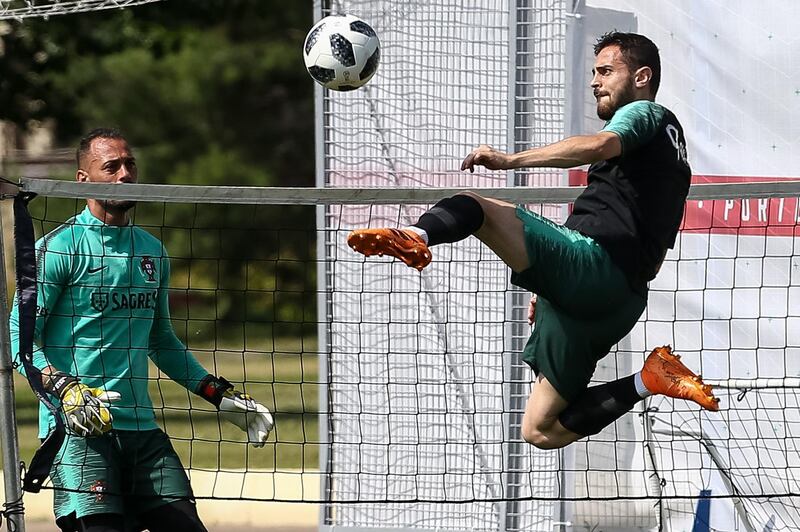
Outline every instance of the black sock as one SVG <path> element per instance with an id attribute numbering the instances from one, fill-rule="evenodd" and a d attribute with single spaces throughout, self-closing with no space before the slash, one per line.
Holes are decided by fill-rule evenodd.
<path id="1" fill-rule="evenodd" d="M 421 216 L 415 226 L 425 230 L 428 235 L 428 246 L 444 243 L 460 241 L 471 235 L 483 225 L 484 214 L 480 203 L 472 197 L 464 194 L 460 194 L 441 200 Z"/>
<path id="2" fill-rule="evenodd" d="M 559 420 L 565 428 L 579 435 L 586 436 L 599 433 L 602 429 L 632 409 L 642 398 L 637 392 L 635 382 L 635 374 L 630 376 L 600 385 L 589 388 L 564 410 L 559 416 Z"/>

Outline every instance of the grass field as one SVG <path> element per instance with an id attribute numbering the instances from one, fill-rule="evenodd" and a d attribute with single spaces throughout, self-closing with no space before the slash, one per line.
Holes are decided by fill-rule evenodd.
<path id="1" fill-rule="evenodd" d="M 276 426 L 265 448 L 257 449 L 245 443 L 245 435 L 236 427 L 225 422 L 220 423 L 213 407 L 170 380 L 151 365 L 150 392 L 159 423 L 170 436 L 186 468 L 216 471 L 251 469 L 274 471 L 317 469 L 319 465 L 318 400 L 319 395 L 318 358 L 315 341 L 307 339 L 263 338 L 256 343 L 248 341 L 246 352 L 218 340 L 213 348 L 206 342 L 191 346 L 196 358 L 212 373 L 223 376 L 269 408 L 274 414 Z M 21 460 L 28 462 L 38 446 L 37 429 L 38 403 L 23 376 L 15 373 L 15 388 Z"/>

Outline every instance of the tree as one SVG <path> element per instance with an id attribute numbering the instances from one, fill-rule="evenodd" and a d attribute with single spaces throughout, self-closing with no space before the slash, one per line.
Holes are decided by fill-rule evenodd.
<path id="1" fill-rule="evenodd" d="M 4 54 L 0 58 L 0 117 L 26 129 L 34 121 L 53 120 L 58 144 L 71 147 L 83 133 L 96 126 L 119 127 L 131 141 L 140 162 L 140 179 L 150 183 L 220 185 L 313 186 L 313 83 L 305 72 L 301 52 L 303 39 L 312 22 L 311 3 L 268 0 L 171 0 L 124 10 L 114 10 L 11 22 L 2 38 Z M 312 208 L 287 205 L 280 209 L 261 209 L 258 226 L 249 231 L 229 232 L 225 244 L 238 252 L 238 259 L 221 261 L 216 271 L 194 270 L 194 275 L 235 279 L 246 276 L 247 261 L 271 256 L 271 250 L 253 243 L 270 242 L 277 227 L 309 231 L 315 226 Z M 177 226 L 189 216 L 200 226 L 208 227 L 224 219 L 234 226 L 251 227 L 255 219 L 251 210 L 207 206 L 195 213 L 192 206 L 170 206 L 163 220 Z M 303 265 L 313 254 L 314 238 L 293 238 L 280 243 L 285 275 L 298 286 L 313 287 L 313 269 Z M 193 233 L 189 254 L 205 256 L 218 248 L 213 231 Z M 183 253 L 181 237 L 166 236 L 165 243 L 172 254 Z M 226 303 L 226 315 L 234 316 L 239 306 Z"/>

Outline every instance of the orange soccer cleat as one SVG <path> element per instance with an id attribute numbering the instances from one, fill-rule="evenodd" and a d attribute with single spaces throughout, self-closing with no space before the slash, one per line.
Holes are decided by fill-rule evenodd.
<path id="1" fill-rule="evenodd" d="M 712 394 L 712 386 L 704 384 L 701 376 L 695 374 L 679 361 L 680 356 L 673 354 L 670 346 L 663 346 L 653 350 L 646 360 L 641 373 L 643 383 L 653 394 L 662 394 L 670 397 L 691 400 L 708 410 L 719 411 L 719 399 Z"/>
<path id="2" fill-rule="evenodd" d="M 378 255 L 378 256 L 389 255 L 399 259 L 407 265 L 421 271 L 426 266 L 430 263 L 432 256 L 427 246 L 421 237 L 412 231 L 397 229 L 381 228 L 377 229 L 360 229 L 351 232 L 347 239 L 348 245 L 354 250 L 367 256 Z"/>

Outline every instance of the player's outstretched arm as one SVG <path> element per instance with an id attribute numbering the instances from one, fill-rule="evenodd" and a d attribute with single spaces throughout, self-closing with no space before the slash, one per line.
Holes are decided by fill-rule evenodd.
<path id="1" fill-rule="evenodd" d="M 583 135 L 570 137 L 546 146 L 535 148 L 512 154 L 506 153 L 495 149 L 487 145 L 482 145 L 473 150 L 463 161 L 461 165 L 461 171 L 469 169 L 472 173 L 476 164 L 491 170 L 503 170 L 520 168 L 543 167 L 570 168 L 616 157 L 622 153 L 622 146 L 620 138 L 613 132 L 602 131 L 593 135 Z"/>
<path id="2" fill-rule="evenodd" d="M 54 371 L 43 378 L 45 390 L 60 399 L 62 411 L 67 425 L 73 433 L 83 437 L 99 436 L 111 430 L 113 418 L 109 409 L 109 404 L 118 400 L 122 397 L 118 392 L 105 390 L 88 386 L 82 383 L 75 377 L 59 371 Z"/>
<path id="3" fill-rule="evenodd" d="M 234 389 L 233 385 L 224 378 L 208 374 L 201 382 L 197 394 L 207 400 L 218 408 L 220 418 L 224 419 L 238 427 L 247 434 L 249 443 L 251 443 L 256 447 L 263 447 L 274 425 L 274 420 L 269 410 L 246 394 Z"/>

